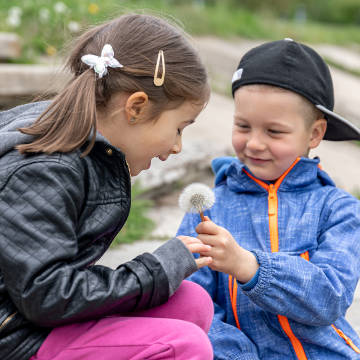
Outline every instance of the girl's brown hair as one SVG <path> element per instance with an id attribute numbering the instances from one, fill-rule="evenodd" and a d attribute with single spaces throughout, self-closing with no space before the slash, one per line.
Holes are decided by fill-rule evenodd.
<path id="1" fill-rule="evenodd" d="M 105 109 L 112 95 L 119 92 L 132 93 L 138 91 L 144 91 L 152 104 L 150 118 L 155 119 L 165 110 L 186 100 L 205 103 L 209 95 L 209 88 L 206 71 L 199 57 L 182 30 L 162 19 L 151 15 L 135 14 L 127 14 L 93 28 L 86 32 L 76 41 L 65 66 L 69 68 L 74 76 L 68 85 L 56 96 L 47 109 L 30 127 L 19 129 L 23 133 L 32 135 L 36 138 L 31 143 L 18 145 L 17 149 L 22 153 L 52 152 L 68 152 L 80 147 L 87 142 L 92 134 L 92 138 L 82 155 L 87 155 L 93 147 L 95 140 L 97 117 L 97 110 Z M 88 66 L 81 61 L 82 56 L 88 54 L 100 55 L 102 49 L 105 44 L 110 44 L 114 50 L 114 57 L 124 66 L 120 68 L 108 68 L 108 74 L 101 78 Z M 163 85 L 158 87 L 153 84 L 155 68 L 159 50 L 163 50 L 165 57 L 165 79 Z"/>

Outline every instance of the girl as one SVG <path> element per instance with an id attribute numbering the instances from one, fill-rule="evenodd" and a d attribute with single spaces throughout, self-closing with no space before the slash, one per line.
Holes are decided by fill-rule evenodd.
<path id="1" fill-rule="evenodd" d="M 113 270 L 95 263 L 103 254 L 126 221 L 130 205 L 130 177 L 150 167 L 152 158 L 157 157 L 164 161 L 171 155 L 181 152 L 181 137 L 183 129 L 194 121 L 209 97 L 209 88 L 204 67 L 183 33 L 163 20 L 149 15 L 125 15 L 96 27 L 82 35 L 75 44 L 67 64 L 75 77 L 53 101 L 28 104 L 0 113 L 0 206 L 2 214 L 0 218 L 0 351 L 2 360 L 92 359 L 212 359 L 212 350 L 206 334 L 211 323 L 213 307 L 210 298 L 198 286 L 182 280 L 199 268 L 209 264 L 212 259 L 205 257 L 194 261 L 192 253 L 207 249 L 198 239 L 173 238 L 151 254 L 145 253 Z"/>

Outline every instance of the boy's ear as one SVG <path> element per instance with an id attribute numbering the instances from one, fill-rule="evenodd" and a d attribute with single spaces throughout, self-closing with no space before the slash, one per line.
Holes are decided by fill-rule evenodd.
<path id="1" fill-rule="evenodd" d="M 143 115 L 148 104 L 149 103 L 148 96 L 145 92 L 141 91 L 139 91 L 130 95 L 126 101 L 125 106 L 125 111 L 128 121 L 133 124 Z"/>
<path id="2" fill-rule="evenodd" d="M 311 133 L 309 147 L 311 149 L 315 148 L 319 145 L 325 134 L 327 126 L 327 120 L 323 118 L 316 120 L 311 127 Z"/>

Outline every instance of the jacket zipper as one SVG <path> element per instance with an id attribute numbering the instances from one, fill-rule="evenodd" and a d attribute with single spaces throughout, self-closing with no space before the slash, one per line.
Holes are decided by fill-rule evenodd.
<path id="1" fill-rule="evenodd" d="M 8 322 L 12 320 L 11 319 L 18 313 L 16 312 L 14 312 L 14 313 L 10 315 L 2 322 L 0 326 L 0 330 L 4 327 L 5 327 Z"/>
<path id="2" fill-rule="evenodd" d="M 237 306 L 237 280 L 230 275 L 229 276 L 229 289 L 231 304 L 237 328 L 240 330 L 241 330 L 238 317 L 236 306 Z"/>
<path id="3" fill-rule="evenodd" d="M 267 184 L 260 180 L 254 177 L 246 171 L 244 170 L 247 175 L 251 178 L 259 185 L 268 191 L 268 208 L 269 224 L 270 240 L 271 252 L 278 252 L 279 248 L 278 223 L 278 202 L 277 191 L 281 184 L 284 179 L 300 159 L 301 158 L 297 158 L 293 163 L 281 176 L 274 184 Z M 302 345 L 298 338 L 296 337 L 291 328 L 288 320 L 285 316 L 277 315 L 277 317 L 281 327 L 289 339 L 296 355 L 299 360 L 308 360 L 306 355 Z"/>
<path id="4" fill-rule="evenodd" d="M 332 324 L 332 327 L 337 333 L 356 353 L 360 354 L 360 350 L 352 341 L 348 336 L 343 333 L 343 331 L 337 328 Z"/>
<path id="5" fill-rule="evenodd" d="M 278 219 L 277 213 L 278 205 L 277 193 L 277 188 L 275 188 L 274 184 L 270 184 L 268 187 L 268 208 L 269 224 L 270 238 L 271 252 L 278 252 L 278 225 L 277 227 Z"/>

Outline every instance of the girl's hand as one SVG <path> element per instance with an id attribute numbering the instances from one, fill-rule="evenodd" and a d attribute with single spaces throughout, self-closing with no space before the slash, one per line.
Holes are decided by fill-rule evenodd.
<path id="1" fill-rule="evenodd" d="M 191 253 L 201 253 L 201 254 L 200 258 L 196 259 L 195 260 L 196 263 L 198 268 L 199 269 L 205 266 L 209 266 L 210 265 L 213 259 L 206 254 L 211 250 L 211 246 L 206 245 L 202 243 L 199 239 L 193 237 L 187 236 L 177 236 L 177 238 L 181 240 Z"/>
<path id="2" fill-rule="evenodd" d="M 242 283 L 248 282 L 255 274 L 259 266 L 256 258 L 254 254 L 240 246 L 226 229 L 215 224 L 207 217 L 205 217 L 206 221 L 200 223 L 195 229 L 198 234 L 198 239 L 200 239 L 203 244 L 210 245 L 211 249 L 206 252 L 206 256 L 210 256 L 213 260 L 209 266 L 211 269 L 229 274 L 233 276 Z M 200 252 L 201 255 L 205 255 L 205 253 Z"/>

